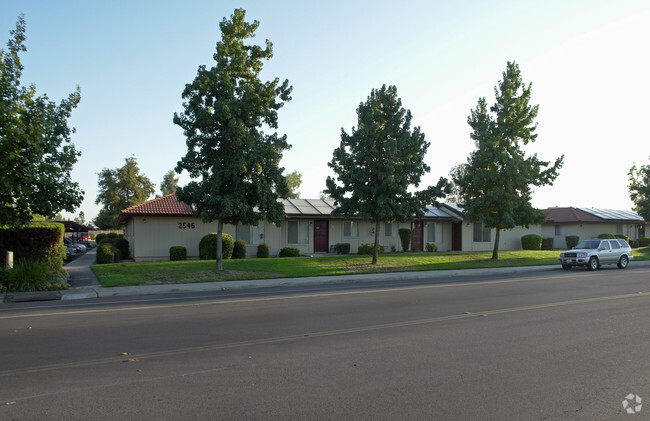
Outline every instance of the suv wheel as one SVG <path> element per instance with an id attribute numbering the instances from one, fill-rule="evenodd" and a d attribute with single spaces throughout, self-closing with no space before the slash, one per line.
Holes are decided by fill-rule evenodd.
<path id="1" fill-rule="evenodd" d="M 624 269 L 628 266 L 629 260 L 627 256 L 628 255 L 622 255 L 619 260 L 617 265 L 619 269 Z"/>
<path id="2" fill-rule="evenodd" d="M 589 259 L 587 267 L 589 269 L 587 270 L 593 271 L 597 270 L 599 267 L 599 262 L 597 257 L 593 256 Z"/>

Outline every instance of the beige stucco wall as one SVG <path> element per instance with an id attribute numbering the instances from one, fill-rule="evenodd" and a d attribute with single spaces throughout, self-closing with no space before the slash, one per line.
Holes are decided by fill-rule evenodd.
<path id="1" fill-rule="evenodd" d="M 535 225 L 528 228 L 517 227 L 512 229 L 504 230 L 500 231 L 499 250 L 522 250 L 521 237 L 528 234 L 534 234 L 541 235 L 542 229 L 540 225 Z M 492 251 L 494 247 L 494 242 L 496 234 L 496 229 L 491 229 L 491 241 L 487 242 L 474 242 L 473 239 L 474 234 L 473 230 L 474 228 L 473 223 L 469 223 L 464 220 L 462 227 L 462 251 Z"/>
<path id="2" fill-rule="evenodd" d="M 638 239 L 638 228 L 636 224 L 597 223 L 577 223 L 573 224 L 559 224 L 560 230 L 559 235 L 555 235 L 555 225 L 545 225 L 543 228 L 543 237 L 554 237 L 554 248 L 561 249 L 566 249 L 566 236 L 573 235 L 577 236 L 582 240 L 593 238 L 597 238 L 601 234 L 616 234 L 620 224 L 621 233 L 627 235 L 630 239 L 634 240 Z"/>

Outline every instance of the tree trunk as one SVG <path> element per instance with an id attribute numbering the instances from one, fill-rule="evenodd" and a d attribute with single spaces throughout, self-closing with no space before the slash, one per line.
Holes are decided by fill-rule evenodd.
<path id="1" fill-rule="evenodd" d="M 493 249 L 492 260 L 498 260 L 498 253 L 500 234 L 500 228 L 496 228 L 495 240 Z"/>
<path id="2" fill-rule="evenodd" d="M 223 220 L 218 220 L 218 233 L 217 240 L 216 263 L 216 271 L 223 271 L 223 259 L 222 254 L 223 248 L 222 244 L 223 224 Z"/>
<path id="3" fill-rule="evenodd" d="M 379 247 L 378 240 L 379 242 L 380 221 L 376 221 L 375 231 L 374 248 L 373 255 L 372 264 L 377 264 L 378 258 L 378 253 Z"/>

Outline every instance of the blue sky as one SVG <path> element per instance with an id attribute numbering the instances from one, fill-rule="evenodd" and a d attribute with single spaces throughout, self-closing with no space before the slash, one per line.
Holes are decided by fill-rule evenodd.
<path id="1" fill-rule="evenodd" d="M 302 198 L 317 198 L 330 172 L 327 165 L 340 141 L 341 127 L 348 131 L 356 124 L 356 107 L 376 88 L 392 83 L 431 144 L 426 160 L 433 170 L 422 182 L 431 185 L 474 150 L 466 117 L 482 95 L 490 102 L 507 61 L 518 61 L 525 82 L 533 82 L 532 102 L 540 105 L 538 140 L 529 150 L 547 161 L 565 153 L 565 165 L 554 185 L 536 190 L 533 203 L 537 207 L 568 206 L 628 209 L 632 206 L 627 193 L 627 173 L 632 164 L 649 164 L 650 148 L 647 126 L 650 94 L 650 2 L 629 0 L 613 1 L 335 1 L 321 2 L 287 1 L 71 1 L 1 0 L 0 5 L 0 39 L 3 49 L 19 14 L 24 13 L 27 23 L 27 51 L 21 58 L 24 65 L 23 84 L 35 83 L 38 92 L 58 101 L 80 86 L 82 99 L 70 122 L 77 130 L 72 140 L 82 154 L 72 174 L 86 193 L 81 209 L 89 219 L 96 215 L 97 173 L 103 168 L 119 168 L 127 157 L 135 156 L 143 173 L 158 187 L 164 174 L 174 166 L 187 149 L 181 129 L 172 123 L 173 112 L 182 112 L 181 91 L 194 78 L 198 65 L 212 66 L 215 46 L 220 37 L 218 23 L 238 6 L 247 10 L 247 20 L 261 21 L 254 43 L 261 44 L 268 38 L 274 45 L 274 57 L 266 63 L 262 77 L 288 79 L 293 86 L 293 99 L 280 112 L 278 133 L 287 134 L 293 149 L 286 152 L 282 163 L 287 171 L 297 170 L 303 173 Z M 189 180 L 186 173 L 182 175 L 181 184 Z"/>

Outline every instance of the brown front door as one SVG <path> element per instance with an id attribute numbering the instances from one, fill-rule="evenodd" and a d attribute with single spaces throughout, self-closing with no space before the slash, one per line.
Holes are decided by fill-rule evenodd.
<path id="1" fill-rule="evenodd" d="M 423 221 L 414 221 L 412 230 L 411 243 L 411 247 L 412 251 L 417 251 L 415 252 L 423 251 Z"/>
<path id="2" fill-rule="evenodd" d="M 461 251 L 462 249 L 462 223 L 452 223 L 452 251 Z"/>
<path id="3" fill-rule="evenodd" d="M 315 220 L 314 223 L 314 252 L 328 252 L 329 245 L 328 230 L 328 220 Z"/>

